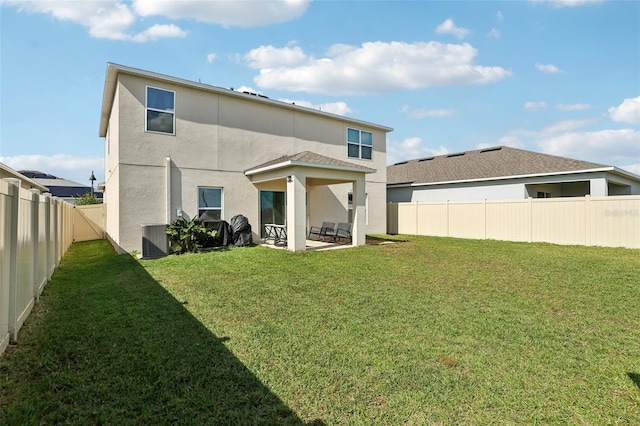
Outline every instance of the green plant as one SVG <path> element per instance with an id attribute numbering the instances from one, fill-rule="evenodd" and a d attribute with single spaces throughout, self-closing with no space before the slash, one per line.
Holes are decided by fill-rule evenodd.
<path id="1" fill-rule="evenodd" d="M 76 205 L 86 205 L 101 204 L 102 200 L 97 198 L 94 194 L 88 193 L 86 193 L 81 195 L 73 198 Z"/>
<path id="2" fill-rule="evenodd" d="M 187 220 L 180 217 L 167 227 L 166 233 L 169 237 L 171 252 L 179 254 L 189 252 L 196 252 L 205 246 L 208 239 L 215 237 L 217 231 L 208 229 L 196 219 Z"/>

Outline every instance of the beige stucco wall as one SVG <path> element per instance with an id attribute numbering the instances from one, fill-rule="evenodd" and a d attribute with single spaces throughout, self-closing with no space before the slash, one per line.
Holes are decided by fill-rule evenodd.
<path id="1" fill-rule="evenodd" d="M 106 199 L 108 204 L 107 231 L 115 242 L 126 251 L 141 250 L 141 224 L 165 223 L 167 217 L 166 158 L 171 158 L 171 187 L 170 218 L 175 220 L 178 208 L 188 217 L 197 216 L 198 186 L 223 187 L 223 219 L 228 220 L 236 214 L 246 215 L 253 228 L 255 240 L 259 229 L 259 188 L 242 172 L 250 168 L 282 156 L 308 151 L 378 170 L 366 175 L 369 210 L 367 233 L 384 233 L 386 229 L 386 132 L 376 127 L 297 108 L 292 108 L 244 94 L 231 93 L 227 95 L 180 85 L 174 82 L 153 80 L 120 73 L 110 121 L 106 154 Z M 176 92 L 175 103 L 176 115 L 175 136 L 145 132 L 145 93 L 147 85 Z M 347 217 L 347 197 L 351 184 L 326 187 L 308 187 L 310 208 L 309 225 L 317 225 L 331 217 Z M 372 132 L 374 143 L 373 160 L 360 160 L 347 157 L 346 135 L 348 126 Z M 315 196 L 327 191 L 333 194 L 334 203 L 321 203 Z"/>

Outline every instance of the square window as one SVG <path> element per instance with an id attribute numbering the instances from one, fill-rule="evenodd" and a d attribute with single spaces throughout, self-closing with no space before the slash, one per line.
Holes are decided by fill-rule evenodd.
<path id="1" fill-rule="evenodd" d="M 371 132 L 363 131 L 352 128 L 347 128 L 347 156 L 351 158 L 356 158 L 370 160 L 372 159 L 373 151 L 373 136 Z"/>

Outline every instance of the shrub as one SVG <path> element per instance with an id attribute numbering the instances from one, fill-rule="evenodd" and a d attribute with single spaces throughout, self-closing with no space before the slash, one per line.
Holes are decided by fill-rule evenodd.
<path id="1" fill-rule="evenodd" d="M 181 217 L 179 217 L 171 224 L 167 228 L 166 232 L 169 237 L 170 249 L 173 253 L 179 254 L 189 252 L 196 252 L 205 246 L 206 241 L 210 237 L 215 237 L 217 231 L 213 230 L 209 230 L 196 219 L 192 219 L 188 221 Z"/>

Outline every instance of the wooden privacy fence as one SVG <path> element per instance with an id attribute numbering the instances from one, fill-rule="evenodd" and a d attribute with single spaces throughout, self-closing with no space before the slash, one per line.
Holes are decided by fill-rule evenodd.
<path id="1" fill-rule="evenodd" d="M 640 248 L 640 196 L 582 197 L 537 199 L 453 202 L 423 202 L 389 203 L 387 207 L 387 233 L 392 234 L 424 235 L 476 239 L 486 239 L 594 246 Z"/>
<path id="2" fill-rule="evenodd" d="M 45 285 L 74 239 L 74 217 L 76 210 L 72 204 L 35 190 L 21 188 L 19 179 L 0 179 L 0 217 L 2 221 L 0 225 L 0 355 L 4 352 L 10 340 L 17 341 L 18 332 L 37 301 Z"/>

